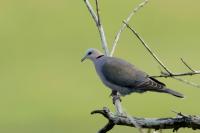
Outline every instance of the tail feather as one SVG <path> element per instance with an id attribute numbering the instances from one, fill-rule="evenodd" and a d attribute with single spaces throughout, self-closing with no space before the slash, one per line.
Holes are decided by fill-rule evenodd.
<path id="1" fill-rule="evenodd" d="M 180 98 L 184 98 L 184 95 L 180 93 L 170 89 L 166 88 L 164 88 L 163 92 L 166 93 L 167 93 Z"/>

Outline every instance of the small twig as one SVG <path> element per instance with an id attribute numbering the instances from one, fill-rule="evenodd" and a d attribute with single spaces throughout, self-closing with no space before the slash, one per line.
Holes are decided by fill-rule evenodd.
<path id="1" fill-rule="evenodd" d="M 190 70 L 193 72 L 195 72 L 185 61 L 181 58 L 182 63 Z"/>
<path id="2" fill-rule="evenodd" d="M 181 114 L 181 113 L 174 110 L 172 110 L 170 111 L 178 115 Z"/>
<path id="3" fill-rule="evenodd" d="M 97 16 L 95 13 L 89 1 L 88 0 L 84 0 L 85 3 L 89 11 L 92 16 L 92 17 L 96 24 L 98 29 L 101 41 L 102 47 L 104 51 L 104 52 L 108 57 L 109 55 L 109 50 L 107 44 L 105 33 L 102 25 L 100 20 L 99 9 L 98 4 L 98 0 L 96 0 Z"/>
<path id="4" fill-rule="evenodd" d="M 173 78 L 188 85 L 198 88 L 200 88 L 200 84 L 195 83 L 190 81 L 187 81 L 187 80 L 175 77 L 171 77 Z"/>
<path id="5" fill-rule="evenodd" d="M 166 71 L 166 73 L 167 71 L 169 75 L 173 75 L 173 74 L 162 62 L 153 52 L 150 48 L 142 38 L 136 31 L 135 29 L 130 27 L 124 20 L 123 22 L 132 32 L 132 34 L 133 32 L 136 36 L 144 46 L 154 58 Z"/>
<path id="6" fill-rule="evenodd" d="M 121 27 L 117 33 L 114 40 L 112 48 L 110 55 L 111 56 L 113 56 L 115 49 L 119 40 L 121 34 L 124 30 L 126 27 L 126 26 L 123 22 L 121 26 Z M 143 2 L 138 5 L 138 6 L 134 8 L 127 18 L 124 20 L 128 23 L 131 19 L 142 7 L 148 3 L 148 0 L 144 0 Z"/>
<path id="7" fill-rule="evenodd" d="M 97 26 L 98 22 L 98 18 L 96 14 L 95 13 L 95 12 L 92 7 L 89 1 L 88 0 L 84 0 L 85 3 L 92 17 L 96 24 Z"/>
<path id="8" fill-rule="evenodd" d="M 99 25 L 97 26 L 101 25 L 100 17 L 99 13 L 100 15 L 99 11 L 100 13 L 99 7 L 98 0 L 95 0 L 96 5 L 96 9 L 98 21 L 97 25 Z"/>
<path id="9" fill-rule="evenodd" d="M 200 88 L 200 85 L 196 83 L 194 83 L 190 81 L 188 81 L 184 79 L 178 78 L 179 75 L 179 77 L 182 76 L 186 76 L 190 75 L 191 76 L 196 74 L 200 74 L 199 71 L 184 73 L 169 75 L 168 73 L 161 71 L 161 75 L 156 76 L 152 76 L 150 77 L 157 78 L 164 78 L 162 77 L 167 78 L 172 78 L 177 80 L 188 85 L 198 88 Z"/>
<path id="10" fill-rule="evenodd" d="M 169 74 L 165 72 L 161 72 L 161 75 L 155 76 L 150 76 L 154 78 L 160 78 L 158 77 L 162 78 L 161 77 L 167 78 L 170 77 L 171 78 L 175 77 L 186 76 L 191 75 L 189 76 L 200 74 L 200 71 L 197 71 L 193 72 L 189 72 L 177 73 Z"/>
<path id="11" fill-rule="evenodd" d="M 102 26 L 100 17 L 99 6 L 98 0 L 96 0 L 96 7 L 98 22 L 97 20 L 97 25 L 99 32 L 101 40 L 102 46 L 103 49 L 106 55 L 109 56 L 109 50 L 107 44 L 106 38 L 103 26 Z"/>

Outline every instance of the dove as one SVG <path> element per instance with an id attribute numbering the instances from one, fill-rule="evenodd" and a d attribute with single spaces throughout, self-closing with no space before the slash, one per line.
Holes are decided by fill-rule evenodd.
<path id="1" fill-rule="evenodd" d="M 81 62 L 85 61 L 87 59 L 91 60 L 93 63 L 95 67 L 96 71 L 104 85 L 105 85 L 112 90 L 112 94 L 118 92 L 121 96 L 125 96 L 134 93 L 155 92 L 166 93 L 180 98 L 184 98 L 183 94 L 167 88 L 165 84 L 150 76 L 130 63 L 122 59 L 114 57 L 107 56 L 103 54 L 96 49 L 92 48 L 88 49 L 85 55 L 81 60 Z"/>

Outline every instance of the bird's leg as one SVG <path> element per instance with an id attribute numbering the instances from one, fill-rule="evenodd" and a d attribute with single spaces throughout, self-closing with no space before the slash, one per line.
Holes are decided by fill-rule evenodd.
<path id="1" fill-rule="evenodd" d="M 117 91 L 113 90 L 111 94 L 109 95 L 112 96 L 112 100 L 114 105 L 115 105 L 116 111 L 117 114 L 115 115 L 122 116 L 123 116 L 123 109 L 122 109 L 120 95 Z"/>
<path id="2" fill-rule="evenodd" d="M 115 104 L 116 100 L 119 100 L 121 102 L 122 101 L 120 97 L 120 95 L 116 90 L 112 90 L 111 94 L 109 95 L 112 96 L 113 104 Z"/>
<path id="3" fill-rule="evenodd" d="M 129 117 L 126 113 L 125 111 L 124 113 L 121 105 L 121 100 L 120 95 L 117 91 L 113 90 L 112 89 L 112 93 L 109 95 L 112 96 L 113 100 L 112 98 L 113 102 L 114 106 L 115 105 L 117 115 L 116 113 L 116 115 L 119 116 Z M 134 127 L 138 128 L 139 132 L 142 133 L 143 133 L 143 132 L 139 124 L 133 119 L 131 119 L 131 122 L 136 126 Z"/>

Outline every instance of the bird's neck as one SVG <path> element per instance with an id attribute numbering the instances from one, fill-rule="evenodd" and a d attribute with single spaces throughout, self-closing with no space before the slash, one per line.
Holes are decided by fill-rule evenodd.
<path id="1" fill-rule="evenodd" d="M 100 54 L 99 55 L 92 59 L 92 60 L 94 64 L 98 64 L 101 63 L 104 57 L 104 55 Z"/>

